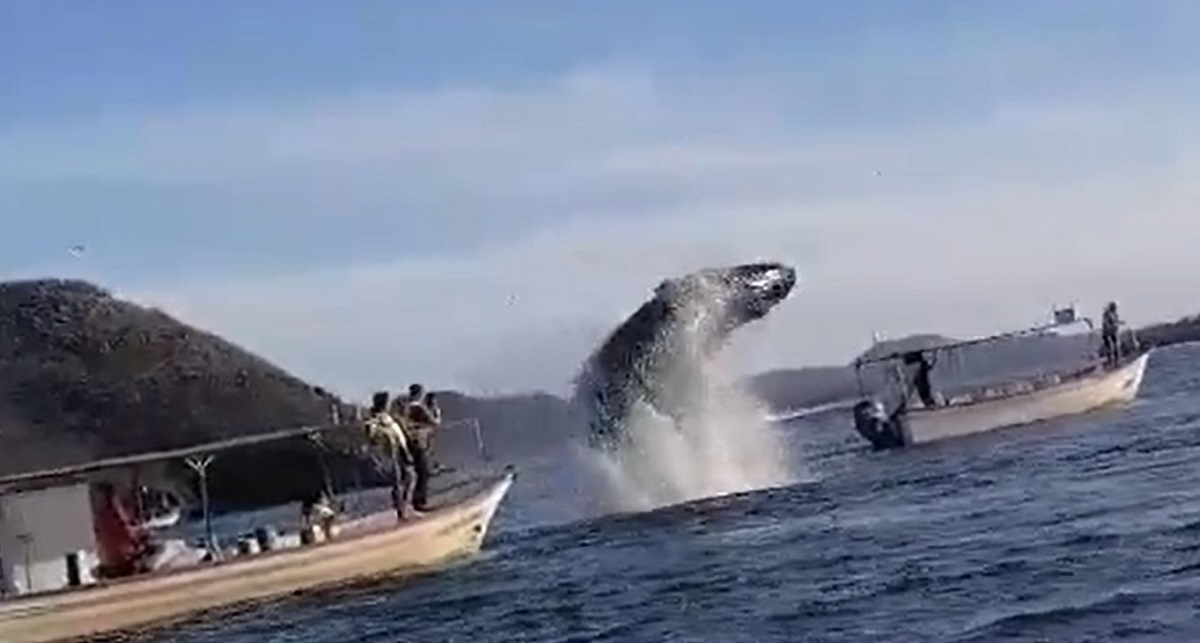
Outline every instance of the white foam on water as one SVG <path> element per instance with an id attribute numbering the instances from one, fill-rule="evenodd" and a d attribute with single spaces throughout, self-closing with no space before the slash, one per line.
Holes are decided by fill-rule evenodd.
<path id="1" fill-rule="evenodd" d="M 698 382 L 666 382 L 670 385 L 689 386 L 687 418 L 679 425 L 642 404 L 632 410 L 627 426 L 630 442 L 615 454 L 585 451 L 583 464 L 601 480 L 606 492 L 606 504 L 616 511 L 640 511 L 716 496 L 787 485 L 800 481 L 805 473 L 784 440 L 783 429 L 770 423 L 765 405 L 742 388 L 730 384 L 726 374 L 733 372 L 729 352 L 705 364 L 690 364 L 691 368 L 664 369 L 680 378 L 696 373 L 703 375 Z M 689 359 L 700 352 L 686 349 L 674 358 Z"/>

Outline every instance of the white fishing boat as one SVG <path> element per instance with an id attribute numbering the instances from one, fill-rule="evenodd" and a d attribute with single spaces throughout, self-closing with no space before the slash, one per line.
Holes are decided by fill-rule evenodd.
<path id="1" fill-rule="evenodd" d="M 919 393 L 920 384 L 904 374 L 900 362 L 929 369 L 925 355 L 1026 335 L 1039 334 L 1062 325 L 1079 321 L 1074 315 L 1056 311 L 1055 323 L 1018 331 L 923 349 L 892 353 L 855 362 L 859 371 L 870 364 L 889 364 L 895 367 L 889 371 L 893 392 L 898 391 L 899 402 L 889 412 L 883 401 L 866 396 L 853 407 L 855 430 L 877 449 L 904 447 L 1083 413 L 1103 407 L 1130 402 L 1135 399 L 1140 389 L 1151 350 L 1138 348 L 1136 338 L 1127 332 L 1131 352 L 1114 360 L 1092 360 L 1083 367 L 1064 372 L 1046 372 L 1000 387 L 993 387 L 943 400 L 929 393 L 926 379 L 924 395 Z"/>
<path id="2" fill-rule="evenodd" d="M 273 536 L 273 531 L 259 529 L 256 538 L 242 538 L 232 550 L 219 547 L 213 534 L 207 500 L 207 467 L 216 453 L 239 446 L 331 429 L 325 427 L 254 436 L 181 450 L 88 463 L 75 467 L 0 478 L 0 582 L 7 590 L 0 599 L 0 641 L 7 643 L 44 643 L 94 637 L 101 634 L 158 626 L 217 608 L 243 608 L 260 600 L 383 577 L 401 576 L 427 570 L 479 551 L 499 506 L 515 479 L 512 469 L 441 492 L 430 512 L 401 521 L 392 509 L 335 523 L 328 538 L 316 526 L 305 526 L 294 538 Z M 92 567 L 97 549 L 93 488 L 109 472 L 167 459 L 184 459 L 199 475 L 207 531 L 203 556 L 150 571 L 114 579 L 96 579 Z"/>

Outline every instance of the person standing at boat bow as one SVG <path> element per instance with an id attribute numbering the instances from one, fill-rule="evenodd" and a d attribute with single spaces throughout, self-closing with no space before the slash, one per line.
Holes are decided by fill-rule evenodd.
<path id="1" fill-rule="evenodd" d="M 1103 313 L 1102 324 L 1103 357 L 1107 366 L 1112 367 L 1116 366 L 1120 359 L 1120 350 L 1118 334 L 1121 323 L 1115 302 L 1109 302 L 1106 306 Z"/>
<path id="2" fill-rule="evenodd" d="M 400 418 L 407 432 L 408 442 L 413 461 L 416 477 L 413 499 L 414 508 L 423 512 L 428 509 L 428 484 L 432 474 L 429 457 L 433 431 L 440 423 L 440 410 L 437 409 L 431 393 L 427 393 L 422 385 L 415 383 L 409 386 L 407 399 L 397 400 L 399 408 L 393 413 Z"/>
<path id="3" fill-rule="evenodd" d="M 422 514 L 413 506 L 413 499 L 415 476 L 414 463 L 408 439 L 403 429 L 389 411 L 389 394 L 385 391 L 380 391 L 374 394 L 365 425 L 368 440 L 377 445 L 384 446 L 392 469 L 392 501 L 398 516 L 402 520 L 417 517 Z"/>

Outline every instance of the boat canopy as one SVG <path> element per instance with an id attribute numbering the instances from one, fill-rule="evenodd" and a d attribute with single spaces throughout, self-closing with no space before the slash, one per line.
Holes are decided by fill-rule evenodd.
<path id="1" fill-rule="evenodd" d="M 183 460 L 199 458 L 230 450 L 259 444 L 303 437 L 316 437 L 335 430 L 352 428 L 347 424 L 329 424 L 286 429 L 241 436 L 225 440 L 203 443 L 187 447 L 101 459 L 70 466 L 35 471 L 0 477 L 0 493 L 9 493 L 37 487 L 53 486 L 59 479 L 66 485 L 81 477 L 107 470 L 131 467 L 170 460 Z"/>
<path id="2" fill-rule="evenodd" d="M 891 352 L 887 354 L 856 359 L 854 365 L 857 370 L 870 364 L 902 360 L 914 353 L 937 353 L 1019 337 L 1043 334 L 1061 327 L 1081 322 L 1087 324 L 1089 331 L 1094 330 L 1094 324 L 1090 318 L 1077 316 L 1073 308 L 1054 310 L 1054 321 L 1049 323 L 1015 331 L 1011 331 L 977 338 Z"/>

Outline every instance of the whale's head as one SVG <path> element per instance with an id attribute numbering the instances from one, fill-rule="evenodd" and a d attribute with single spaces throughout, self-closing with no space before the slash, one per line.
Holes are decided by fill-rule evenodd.
<path id="1" fill-rule="evenodd" d="M 718 268 L 708 268 L 685 276 L 664 281 L 656 288 L 655 295 L 659 299 L 690 306 L 699 314 L 719 320 L 721 331 L 728 332 L 749 322 L 762 318 L 791 294 L 798 281 L 797 272 L 790 266 L 776 262 L 757 262 Z"/>

